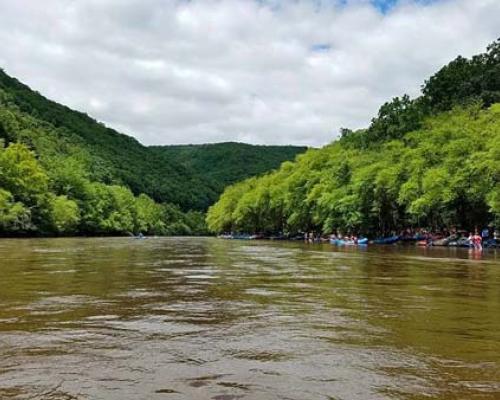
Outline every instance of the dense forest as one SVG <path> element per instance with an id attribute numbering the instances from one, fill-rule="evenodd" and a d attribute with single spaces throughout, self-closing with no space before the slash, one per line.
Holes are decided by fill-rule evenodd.
<path id="1" fill-rule="evenodd" d="M 225 143 L 194 145 L 178 145 L 150 147 L 173 162 L 191 171 L 209 181 L 217 194 L 216 198 L 210 199 L 210 205 L 214 204 L 226 186 L 241 181 L 248 177 L 257 175 L 278 168 L 283 161 L 292 160 L 300 153 L 305 152 L 306 147 L 286 146 L 266 146 L 252 145 L 240 143 L 229 142 Z"/>
<path id="2" fill-rule="evenodd" d="M 145 147 L 134 139 L 106 127 L 86 115 L 50 101 L 0 70 L 0 235 L 71 234 L 121 234 L 141 232 L 151 234 L 206 234 L 204 212 L 217 198 L 226 186 L 239 180 L 277 168 L 283 161 L 292 159 L 306 148 L 290 146 L 253 146 L 236 143 L 227 143 L 198 146 L 179 146 Z M 220 157 L 226 162 L 213 162 Z"/>
<path id="3" fill-rule="evenodd" d="M 44 160 L 46 153 L 55 153 L 66 154 L 68 146 L 85 150 L 92 158 L 86 167 L 91 179 L 96 181 L 123 185 L 131 189 L 135 195 L 145 193 L 157 202 L 177 204 L 184 211 L 192 210 L 204 211 L 215 202 L 226 185 L 276 168 L 284 161 L 293 159 L 297 154 L 305 151 L 305 147 L 287 146 L 254 146 L 237 143 L 227 143 L 197 146 L 164 146 L 150 147 L 144 146 L 132 137 L 119 133 L 84 114 L 49 100 L 0 70 L 0 136 L 6 143 L 20 141 L 28 145 Z M 227 163 L 212 162 L 219 157 L 231 161 Z M 12 126 L 9 119 L 17 119 L 19 127 Z M 195 156 L 198 160 L 187 160 Z"/>
<path id="4" fill-rule="evenodd" d="M 320 149 L 312 149 L 297 157 L 296 162 L 284 162 L 279 170 L 260 177 L 248 179 L 227 188 L 217 203 L 208 210 L 207 223 L 212 232 L 231 231 L 273 233 L 294 233 L 313 230 L 325 233 L 336 231 L 376 236 L 411 227 L 425 227 L 436 230 L 453 226 L 466 229 L 500 223 L 500 40 L 488 46 L 487 52 L 468 59 L 459 57 L 440 70 L 423 84 L 421 97 L 413 99 L 406 95 L 383 105 L 367 129 L 356 131 L 342 129 L 340 139 Z"/>

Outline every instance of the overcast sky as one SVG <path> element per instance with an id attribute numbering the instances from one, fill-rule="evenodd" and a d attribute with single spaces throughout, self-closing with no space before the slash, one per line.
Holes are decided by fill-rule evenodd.
<path id="1" fill-rule="evenodd" d="M 0 67 L 47 97 L 87 113 L 117 130 L 135 137 L 145 144 L 164 144 L 239 141 L 262 144 L 303 144 L 317 146 L 333 141 L 341 127 L 359 128 L 367 125 L 382 103 L 397 95 L 416 95 L 425 79 L 459 54 L 467 56 L 484 51 L 486 45 L 500 36 L 500 0 L 494 0 L 306 0 L 302 1 L 210 0 L 0 0 Z"/>

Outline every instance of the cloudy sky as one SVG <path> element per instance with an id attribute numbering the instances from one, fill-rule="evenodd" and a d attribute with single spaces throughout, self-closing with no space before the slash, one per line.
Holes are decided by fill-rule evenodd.
<path id="1" fill-rule="evenodd" d="M 162 144 L 237 141 L 264 144 L 303 144 L 317 146 L 331 141 L 342 127 L 357 128 L 366 126 L 384 101 L 404 93 L 416 96 L 423 81 L 441 66 L 460 54 L 467 56 L 483 51 L 488 43 L 500 36 L 500 0 L 190 0 L 0 0 L 0 67 L 48 97 L 87 113 L 124 133 L 130 134 L 146 144 Z"/>

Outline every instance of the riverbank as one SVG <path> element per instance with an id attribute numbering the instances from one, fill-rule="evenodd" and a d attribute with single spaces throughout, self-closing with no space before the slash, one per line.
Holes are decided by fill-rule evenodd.
<path id="1" fill-rule="evenodd" d="M 364 237 L 346 236 L 348 237 L 333 235 L 326 237 L 316 236 L 307 234 L 288 237 L 289 236 L 272 236 L 241 234 L 225 234 L 216 236 L 220 239 L 231 240 L 255 240 L 288 241 L 302 241 L 306 243 L 328 243 L 339 246 L 348 245 L 412 245 L 424 247 L 438 246 L 439 247 L 459 247 L 468 248 L 473 247 L 478 248 L 495 248 L 500 247 L 500 242 L 499 238 L 486 236 L 482 238 L 477 235 L 472 237 L 467 237 L 459 235 L 452 235 L 445 237 L 433 235 L 419 236 L 414 236 L 396 235 L 385 237 L 381 237 L 374 239 L 369 239 Z"/>

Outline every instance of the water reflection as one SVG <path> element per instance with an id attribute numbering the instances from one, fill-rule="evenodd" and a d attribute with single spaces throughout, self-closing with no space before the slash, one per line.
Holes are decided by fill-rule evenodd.
<path id="1" fill-rule="evenodd" d="M 430 249 L 389 247 L 339 250 L 326 245 L 224 241 L 213 239 L 165 239 L 142 240 L 114 239 L 0 240 L 1 279 L 0 302 L 0 399 L 127 399 L 150 398 L 187 399 L 458 399 L 497 399 L 500 394 L 500 261 L 496 252 L 486 252 L 480 256 L 458 249 Z"/>

